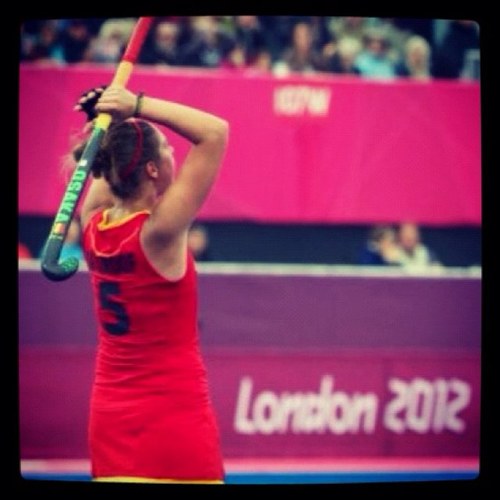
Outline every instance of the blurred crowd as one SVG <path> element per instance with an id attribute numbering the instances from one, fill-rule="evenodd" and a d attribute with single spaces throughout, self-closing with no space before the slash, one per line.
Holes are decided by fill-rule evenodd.
<path id="1" fill-rule="evenodd" d="M 138 64 L 172 67 L 226 68 L 270 73 L 279 76 L 295 73 L 329 73 L 357 75 L 370 78 L 391 78 L 406 77 L 420 79 L 441 78 L 460 79 L 479 79 L 479 26 L 475 21 L 469 20 L 312 16 L 192 16 L 156 17 L 139 56 Z M 20 61 L 57 64 L 90 63 L 115 63 L 119 61 L 138 18 L 81 18 L 77 19 L 42 19 L 26 20 L 21 26 Z"/>

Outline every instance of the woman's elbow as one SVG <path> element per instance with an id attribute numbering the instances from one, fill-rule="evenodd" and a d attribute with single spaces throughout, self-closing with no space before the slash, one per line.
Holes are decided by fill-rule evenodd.
<path id="1" fill-rule="evenodd" d="M 228 141 L 229 135 L 229 122 L 223 119 L 218 119 L 216 123 L 211 127 L 210 131 L 208 131 L 206 137 L 206 141 L 208 141 L 215 145 L 217 145 L 222 148 L 225 148 Z"/>
<path id="2" fill-rule="evenodd" d="M 217 128 L 217 132 L 221 141 L 225 143 L 227 142 L 229 135 L 230 126 L 228 121 L 223 119 L 219 119 L 218 127 Z"/>

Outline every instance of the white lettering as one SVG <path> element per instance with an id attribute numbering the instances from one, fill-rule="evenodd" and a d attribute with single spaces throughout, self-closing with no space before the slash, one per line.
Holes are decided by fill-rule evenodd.
<path id="1" fill-rule="evenodd" d="M 279 115 L 296 116 L 301 116 L 307 114 L 314 116 L 326 116 L 329 110 L 331 91 L 329 87 L 313 87 L 305 85 L 286 85 L 275 88 L 273 99 L 274 112 Z"/>
<path id="2" fill-rule="evenodd" d="M 388 384 L 393 393 L 395 393 L 395 397 L 386 405 L 383 418 L 385 427 L 390 430 L 398 434 L 404 432 L 405 426 L 400 415 L 407 405 L 406 396 L 406 390 L 407 384 L 399 379 L 391 379 Z"/>
<path id="3" fill-rule="evenodd" d="M 439 433 L 443 431 L 446 425 L 447 411 L 448 385 L 447 381 L 440 378 L 435 380 L 434 385 L 436 393 L 436 397 L 434 413 L 434 417 L 432 423 L 432 429 L 434 433 Z"/>
<path id="4" fill-rule="evenodd" d="M 371 393 L 363 394 L 357 393 L 351 395 L 339 390 L 334 391 L 334 378 L 326 374 L 321 380 L 318 392 L 296 393 L 285 392 L 278 394 L 268 390 L 257 393 L 252 399 L 253 382 L 250 377 L 245 377 L 241 380 L 237 400 L 234 424 L 236 431 L 243 434 L 267 434 L 291 432 L 295 434 L 324 433 L 328 431 L 334 434 L 340 434 L 361 432 L 370 433 L 374 432 L 377 412 L 378 402 L 376 395 Z"/>
<path id="5" fill-rule="evenodd" d="M 470 385 L 458 379 L 451 379 L 449 385 L 450 392 L 456 396 L 449 403 L 447 409 L 446 427 L 450 430 L 461 434 L 465 429 L 466 425 L 464 421 L 458 415 L 463 409 L 467 407 L 470 401 L 471 391 Z"/>
<path id="6" fill-rule="evenodd" d="M 328 426 L 332 433 L 337 434 L 343 434 L 348 430 L 349 417 L 348 413 L 349 407 L 349 397 L 345 393 L 337 392 L 332 397 L 330 403 L 331 408 L 329 413 Z"/>
<path id="7" fill-rule="evenodd" d="M 354 393 L 352 404 L 352 419 L 349 432 L 356 433 L 362 430 L 366 433 L 373 433 L 375 430 L 378 403 L 378 399 L 376 395 L 372 393 L 368 393 L 364 394 Z"/>
<path id="8" fill-rule="evenodd" d="M 253 411 L 253 416 L 256 428 L 263 434 L 272 434 L 274 431 L 279 429 L 280 421 L 280 415 L 281 409 L 279 405 L 279 401 L 276 395 L 270 391 L 263 391 L 255 401 Z"/>
<path id="9" fill-rule="evenodd" d="M 431 422 L 433 408 L 434 390 L 433 384 L 422 378 L 415 378 L 409 388 L 409 395 L 407 401 L 408 402 L 406 419 L 408 428 L 418 433 L 426 433 L 429 429 Z"/>
<path id="10" fill-rule="evenodd" d="M 461 434 L 465 429 L 466 425 L 464 420 L 458 414 L 470 404 L 471 388 L 469 384 L 461 380 L 455 378 L 448 380 L 440 378 L 430 381 L 417 377 L 408 382 L 396 378 L 390 379 L 388 384 L 395 397 L 386 404 L 383 419 L 384 425 L 387 429 L 400 434 L 406 431 L 411 431 L 422 434 L 431 431 L 437 434 L 446 430 Z"/>
<path id="11" fill-rule="evenodd" d="M 252 388 L 252 381 L 249 377 L 245 377 L 240 381 L 240 385 L 236 407 L 236 411 L 234 424 L 237 432 L 244 434 L 255 434 L 255 427 L 252 421 L 248 419 L 248 411 Z"/>
<path id="12" fill-rule="evenodd" d="M 282 404 L 280 410 L 281 414 L 279 423 L 277 426 L 277 431 L 281 433 L 286 433 L 291 424 L 292 429 L 300 429 L 300 418 L 297 417 L 303 408 L 301 395 L 284 393 L 282 396 Z"/>

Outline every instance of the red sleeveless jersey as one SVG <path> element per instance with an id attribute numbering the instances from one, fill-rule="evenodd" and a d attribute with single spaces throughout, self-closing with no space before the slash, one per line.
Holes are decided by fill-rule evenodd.
<path id="1" fill-rule="evenodd" d="M 149 212 L 139 212 L 119 221 L 107 223 L 105 211 L 91 218 L 83 233 L 83 249 L 90 273 L 94 296 L 94 304 L 98 325 L 98 348 L 92 393 L 89 433 L 93 477 L 129 477 L 182 480 L 223 480 L 223 470 L 217 425 L 209 395 L 206 372 L 199 347 L 197 323 L 197 284 L 194 260 L 189 253 L 186 273 L 181 280 L 173 282 L 161 276 L 151 265 L 143 252 L 139 236 L 143 224 L 149 216 Z"/>

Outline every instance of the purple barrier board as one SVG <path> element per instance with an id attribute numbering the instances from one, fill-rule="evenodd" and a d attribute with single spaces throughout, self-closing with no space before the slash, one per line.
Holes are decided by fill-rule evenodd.
<path id="1" fill-rule="evenodd" d="M 430 277 L 341 274 L 225 273 L 203 271 L 199 274 L 201 343 L 205 357 L 213 399 L 219 421 L 224 455 L 229 458 L 400 457 L 473 457 L 479 454 L 481 363 L 481 279 L 477 276 L 446 275 Z M 21 459 L 87 458 L 87 414 L 95 351 L 95 328 L 88 275 L 84 270 L 62 284 L 49 282 L 36 270 L 19 271 L 19 351 Z"/>
<path id="2" fill-rule="evenodd" d="M 476 277 L 448 272 L 435 276 L 414 276 L 394 273 L 370 275 L 361 273 L 307 274 L 306 270 L 294 273 L 245 272 L 245 265 L 233 273 L 203 270 L 214 266 L 199 266 L 199 311 L 202 345 L 209 347 L 279 347 L 283 348 L 374 347 L 480 348 L 481 306 L 481 280 Z M 83 270 L 67 281 L 55 283 L 48 280 L 37 269 L 19 272 L 19 319 L 21 344 L 81 344 L 94 345 L 96 340 L 96 326 L 92 311 L 92 298 L 88 274 Z M 303 266 L 289 266 L 292 270 Z"/>

